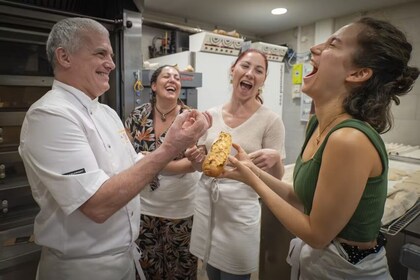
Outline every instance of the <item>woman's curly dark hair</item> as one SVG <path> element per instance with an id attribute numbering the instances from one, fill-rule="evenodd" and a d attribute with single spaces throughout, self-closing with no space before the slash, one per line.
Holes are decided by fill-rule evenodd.
<path id="1" fill-rule="evenodd" d="M 419 75 L 419 68 L 408 66 L 412 49 L 412 45 L 408 42 L 404 33 L 388 22 L 367 17 L 363 17 L 354 23 L 364 25 L 363 29 L 359 34 L 357 38 L 359 46 L 353 58 L 353 63 L 358 67 L 364 67 L 372 69 L 373 73 L 370 79 L 364 83 L 352 89 L 350 95 L 345 99 L 343 104 L 346 111 L 355 118 L 367 122 L 376 130 L 380 133 L 388 132 L 392 126 L 392 114 L 390 108 L 393 100 L 398 106 L 400 102 L 399 97 L 409 92 L 412 88 L 415 81 Z"/>

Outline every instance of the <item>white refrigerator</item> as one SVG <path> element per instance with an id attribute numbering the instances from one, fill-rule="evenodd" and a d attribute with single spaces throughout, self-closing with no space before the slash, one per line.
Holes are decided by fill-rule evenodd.
<path id="1" fill-rule="evenodd" d="M 160 66 L 165 64 L 172 65 L 178 65 L 179 69 L 183 70 L 189 65 L 193 66 L 196 72 L 202 73 L 202 87 L 197 89 L 197 109 L 203 111 L 215 106 L 221 105 L 230 99 L 232 89 L 229 76 L 230 68 L 233 64 L 237 56 L 215 53 L 196 51 L 187 51 L 150 59 L 149 63 L 159 63 Z M 284 62 L 269 61 L 268 72 L 267 78 L 264 85 L 262 97 L 265 105 L 282 117 L 283 96 Z"/>

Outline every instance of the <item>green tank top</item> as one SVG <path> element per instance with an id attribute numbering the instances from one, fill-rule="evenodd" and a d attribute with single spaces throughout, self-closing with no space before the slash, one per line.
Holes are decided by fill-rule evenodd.
<path id="1" fill-rule="evenodd" d="M 312 159 L 305 162 L 302 161 L 302 154 L 310 138 L 319 123 L 314 115 L 308 123 L 305 142 L 296 162 L 293 175 L 294 187 L 295 192 L 304 205 L 305 214 L 309 215 L 312 208 L 312 204 L 322 160 L 323 151 L 330 135 L 334 131 L 344 127 L 352 127 L 364 133 L 370 140 L 375 147 L 379 154 L 383 165 L 383 171 L 381 175 L 376 177 L 368 178 L 365 189 L 363 193 L 360 201 L 353 215 L 348 223 L 337 236 L 349 240 L 359 242 L 366 242 L 376 239 L 380 229 L 387 192 L 388 157 L 384 143 L 379 134 L 369 125 L 359 120 L 351 119 L 342 122 L 336 126 L 330 131 Z M 330 219 L 334 219 L 333 213 Z"/>

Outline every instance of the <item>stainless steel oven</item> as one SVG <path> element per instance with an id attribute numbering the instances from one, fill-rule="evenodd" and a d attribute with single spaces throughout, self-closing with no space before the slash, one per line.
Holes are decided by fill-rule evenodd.
<path id="1" fill-rule="evenodd" d="M 31 105 L 50 89 L 53 81 L 53 74 L 46 57 L 45 44 L 50 30 L 54 23 L 63 18 L 71 16 L 90 16 L 73 14 L 67 12 L 9 2 L 0 0 L 0 280 L 19 279 L 35 279 L 36 269 L 40 254 L 40 247 L 34 243 L 33 228 L 33 221 L 39 209 L 32 197 L 21 158 L 18 153 L 21 126 L 26 112 Z M 132 74 L 141 71 L 142 59 L 141 52 L 141 13 L 123 10 L 117 19 L 98 19 L 110 32 L 110 37 L 115 55 L 116 70 L 110 76 L 110 90 L 99 100 L 115 109 L 123 120 L 134 107 L 137 96 L 132 88 L 136 77 Z"/>
<path id="2" fill-rule="evenodd" d="M 45 51 L 45 43 L 48 33 L 48 27 L 27 26 L 18 21 L 13 21 L 7 16 L 1 16 L 0 37 L 0 169 L 0 279 L 30 278 L 34 276 L 41 249 L 33 241 L 33 224 L 34 218 L 39 209 L 32 197 L 29 185 L 27 181 L 23 164 L 18 153 L 20 130 L 25 114 L 31 104 L 41 97 L 52 85 L 52 72 L 47 61 Z"/>

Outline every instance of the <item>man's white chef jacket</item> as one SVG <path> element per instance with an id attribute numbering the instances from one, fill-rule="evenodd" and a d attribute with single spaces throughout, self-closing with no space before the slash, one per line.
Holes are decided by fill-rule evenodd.
<path id="1" fill-rule="evenodd" d="M 115 111 L 106 105 L 99 103 L 97 99 L 92 100 L 84 93 L 70 86 L 55 80 L 52 89 L 30 107 L 23 122 L 20 141 L 19 152 L 24 162 L 26 171 L 35 201 L 39 204 L 41 209 L 34 222 L 35 243 L 46 247 L 59 258 L 72 259 L 111 255 L 128 250 L 138 236 L 140 220 L 140 201 L 137 196 L 102 224 L 95 223 L 77 209 L 93 195 L 108 178 L 130 167 L 135 163 L 137 156 L 126 134 L 122 123 Z M 110 279 L 106 277 L 96 279 Z"/>

